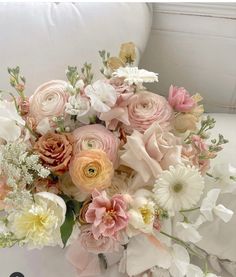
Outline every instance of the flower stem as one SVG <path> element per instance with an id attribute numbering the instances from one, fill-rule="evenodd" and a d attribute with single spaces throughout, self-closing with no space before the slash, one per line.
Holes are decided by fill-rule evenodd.
<path id="1" fill-rule="evenodd" d="M 183 210 L 178 211 L 181 213 L 186 212 L 191 212 L 197 210 L 201 209 L 199 208 L 201 207 L 197 207 L 195 208 Z"/>

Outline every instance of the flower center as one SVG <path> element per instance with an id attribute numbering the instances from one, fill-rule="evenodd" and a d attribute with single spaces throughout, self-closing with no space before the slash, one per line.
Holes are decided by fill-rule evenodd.
<path id="1" fill-rule="evenodd" d="M 108 210 L 104 216 L 104 218 L 105 224 L 109 224 L 112 223 L 116 216 L 116 211 L 112 210 Z"/>
<path id="2" fill-rule="evenodd" d="M 90 163 L 84 167 L 84 175 L 89 178 L 93 178 L 97 176 L 99 173 L 101 169 L 101 167 L 99 163 L 97 162 L 92 162 Z"/>
<path id="3" fill-rule="evenodd" d="M 183 186 L 182 184 L 178 183 L 174 185 L 173 188 L 174 192 L 178 193 L 182 190 Z"/>
<path id="4" fill-rule="evenodd" d="M 139 209 L 139 210 L 142 216 L 143 220 L 145 224 L 150 224 L 153 218 L 153 213 L 148 207 L 144 206 L 140 208 Z"/>

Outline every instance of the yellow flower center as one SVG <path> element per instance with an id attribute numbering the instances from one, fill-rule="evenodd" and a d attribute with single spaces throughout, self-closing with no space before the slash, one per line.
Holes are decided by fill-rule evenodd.
<path id="1" fill-rule="evenodd" d="M 139 210 L 142 216 L 143 220 L 145 224 L 150 224 L 153 218 L 153 211 L 146 206 L 142 206 L 144 207 L 139 208 Z"/>
<path id="2" fill-rule="evenodd" d="M 84 173 L 84 175 L 88 178 L 93 178 L 95 177 L 100 173 L 101 169 L 101 165 L 97 162 L 92 162 L 88 164 L 84 167 L 83 171 Z"/>
<path id="3" fill-rule="evenodd" d="M 178 183 L 174 185 L 173 188 L 174 192 L 178 193 L 182 190 L 183 186 L 182 184 Z"/>
<path id="4" fill-rule="evenodd" d="M 108 210 L 104 216 L 104 219 L 105 223 L 109 223 L 108 224 L 112 222 L 116 216 L 116 211 L 112 210 Z"/>

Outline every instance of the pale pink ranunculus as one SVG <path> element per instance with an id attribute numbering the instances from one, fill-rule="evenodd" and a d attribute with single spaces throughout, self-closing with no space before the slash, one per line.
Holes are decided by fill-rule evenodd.
<path id="1" fill-rule="evenodd" d="M 51 119 L 54 117 L 63 116 L 65 111 L 65 106 L 67 102 L 69 95 L 67 91 L 67 82 L 60 80 L 53 80 L 39 86 L 29 100 L 30 102 L 30 116 L 35 118 L 38 124 L 42 120 L 46 118 Z"/>
<path id="2" fill-rule="evenodd" d="M 113 197 L 109 199 L 105 191 L 99 192 L 96 189 L 92 194 L 92 198 L 93 198 L 92 202 L 89 206 L 85 216 L 87 222 L 92 224 L 91 229 L 95 239 L 98 239 L 101 235 L 105 237 L 110 237 L 117 238 L 118 232 L 122 230 L 126 227 L 128 223 L 127 204 L 121 194 L 114 195 Z"/>
<path id="3" fill-rule="evenodd" d="M 99 124 L 95 124 L 91 125 L 87 125 L 76 129 L 72 134 L 73 148 L 73 150 L 74 156 L 83 150 L 98 149 L 99 149 L 104 151 L 112 162 L 115 163 L 117 158 L 117 153 L 119 145 L 119 141 L 117 137 L 103 126 Z"/>
<path id="4" fill-rule="evenodd" d="M 178 87 L 171 85 L 169 89 L 169 92 L 168 101 L 170 105 L 175 111 L 180 112 L 187 112 L 192 110 L 196 105 L 196 103 L 189 93 L 185 88 L 181 87 L 178 88 Z"/>
<path id="5" fill-rule="evenodd" d="M 133 130 L 137 130 L 142 133 L 146 130 L 155 122 L 159 123 L 161 127 L 165 129 L 169 128 L 170 124 L 173 114 L 173 110 L 164 97 L 154 93 L 146 91 L 143 91 L 136 94 L 130 98 L 128 108 L 128 116 L 130 124 L 126 126 L 126 130 L 131 133 Z"/>
<path id="6" fill-rule="evenodd" d="M 143 134 L 135 130 L 131 135 L 127 137 L 127 142 L 124 146 L 124 150 L 125 149 L 121 155 L 121 163 L 126 165 L 132 168 L 139 173 L 144 182 L 147 183 L 154 179 L 156 179 L 163 170 L 168 169 L 170 165 L 175 165 L 181 162 L 181 145 L 177 138 L 171 133 L 162 128 L 159 124 L 155 122 Z"/>
<path id="7" fill-rule="evenodd" d="M 96 240 L 91 229 L 91 225 L 85 225 L 81 227 L 81 232 L 78 238 L 82 247 L 89 252 L 96 254 L 103 253 L 112 253 L 116 251 L 119 251 L 121 246 L 119 241 L 115 239 L 112 237 L 105 237 L 101 234 Z"/>

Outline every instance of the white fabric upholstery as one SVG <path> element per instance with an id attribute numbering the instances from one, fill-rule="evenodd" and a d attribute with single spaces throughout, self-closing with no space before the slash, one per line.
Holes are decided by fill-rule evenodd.
<path id="1" fill-rule="evenodd" d="M 132 41 L 136 44 L 140 56 L 143 52 L 147 42 L 151 26 L 152 16 L 151 6 L 143 3 L 133 4 L 125 3 L 30 3 L 0 3 L 0 89 L 10 89 L 8 82 L 7 67 L 20 66 L 27 80 L 27 90 L 28 96 L 43 82 L 53 79 L 65 79 L 65 70 L 69 64 L 81 67 L 85 61 L 92 62 L 96 78 L 100 77 L 99 70 L 101 63 L 98 50 L 106 49 L 113 55 L 118 55 L 120 43 Z M 0 250 L 0 277 L 8 277 L 12 273 L 17 271 L 21 272 L 27 277 L 74 277 L 72 266 L 68 264 L 64 257 L 65 251 L 58 248 L 51 248 L 29 251 L 17 248 Z"/>
<path id="2" fill-rule="evenodd" d="M 11 67 L 19 65 L 27 79 L 27 90 L 28 94 L 35 90 L 37 86 L 46 81 L 53 79 L 65 79 L 65 70 L 68 65 L 76 65 L 80 68 L 85 61 L 92 62 L 95 74 L 95 78 L 100 76 L 99 72 L 101 61 L 97 51 L 105 49 L 113 55 L 118 55 L 120 43 L 133 41 L 139 50 L 139 54 L 143 53 L 150 31 L 152 19 L 152 15 L 151 6 L 143 3 L 132 4 L 128 3 L 18 3 L 0 3 L 0 65 L 1 89 L 9 88 L 7 72 L 7 67 Z"/>

